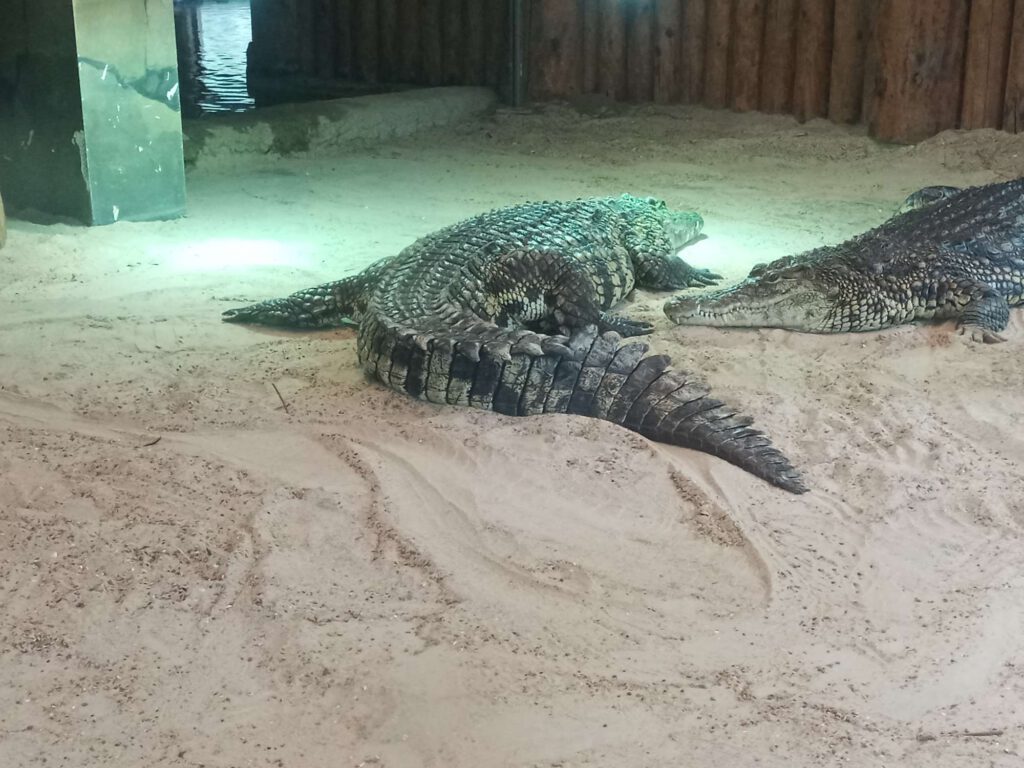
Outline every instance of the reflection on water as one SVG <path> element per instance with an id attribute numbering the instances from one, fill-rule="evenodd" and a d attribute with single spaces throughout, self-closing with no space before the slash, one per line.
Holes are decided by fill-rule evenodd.
<path id="1" fill-rule="evenodd" d="M 250 0 L 174 0 L 183 115 L 187 117 L 220 112 L 238 112 L 252 109 L 255 104 L 247 89 L 247 49 L 252 38 Z"/>

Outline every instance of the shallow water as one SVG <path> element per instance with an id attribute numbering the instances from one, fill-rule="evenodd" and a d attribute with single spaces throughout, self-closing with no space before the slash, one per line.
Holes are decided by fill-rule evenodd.
<path id="1" fill-rule="evenodd" d="M 252 38 L 250 0 L 187 0 L 175 3 L 175 18 L 178 29 L 179 51 L 179 76 L 181 81 L 183 113 L 187 116 L 215 113 L 244 111 L 254 108 L 255 103 L 247 88 L 247 48 Z"/>

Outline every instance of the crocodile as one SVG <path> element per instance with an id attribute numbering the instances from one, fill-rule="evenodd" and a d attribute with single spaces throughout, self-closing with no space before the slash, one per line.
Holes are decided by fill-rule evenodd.
<path id="1" fill-rule="evenodd" d="M 589 416 L 619 424 L 653 440 L 700 450 L 715 455 L 795 494 L 806 490 L 797 470 L 746 417 L 710 395 L 706 386 L 688 373 L 672 369 L 667 355 L 651 354 L 649 344 L 624 338 L 650 333 L 654 326 L 609 311 L 637 286 L 657 290 L 713 285 L 721 276 L 689 265 L 677 254 L 700 235 L 704 222 L 698 214 L 670 209 L 659 199 L 627 196 L 530 203 L 493 210 L 424 236 L 396 255 L 377 261 L 358 274 L 275 299 L 224 312 L 224 320 L 304 328 L 356 324 L 358 361 L 368 374 L 393 389 L 435 403 L 469 406 L 518 416 L 561 412 Z"/>
<path id="2" fill-rule="evenodd" d="M 1008 324 L 1010 307 L 1021 304 L 1024 293 L 1024 179 L 969 188 L 931 187 L 910 195 L 901 212 L 875 228 L 838 245 L 822 247 L 755 266 L 740 284 L 703 295 L 669 298 L 663 310 L 675 324 L 744 327 L 770 327 L 817 333 L 868 331 L 924 320 L 952 320 L 975 341 L 990 343 L 1005 341 L 1001 333 Z"/>

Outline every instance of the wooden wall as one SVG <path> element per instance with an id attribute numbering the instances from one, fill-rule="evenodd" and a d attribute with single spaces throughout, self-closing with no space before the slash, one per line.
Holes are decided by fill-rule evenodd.
<path id="1" fill-rule="evenodd" d="M 622 101 L 702 104 L 710 107 L 794 114 L 800 120 L 822 117 L 845 123 L 864 122 L 879 139 L 910 142 L 952 127 L 1024 130 L 1024 0 L 523 0 L 528 98 L 563 99 L 592 93 Z M 260 74 L 291 74 L 361 83 L 480 84 L 497 87 L 505 98 L 510 98 L 511 54 L 510 10 L 513 0 L 253 0 L 253 65 Z"/>
<path id="2" fill-rule="evenodd" d="M 253 43 L 250 66 L 263 76 L 282 75 L 373 84 L 458 85 L 485 85 L 502 88 L 507 78 L 509 0 L 252 0 Z"/>
<path id="3" fill-rule="evenodd" d="M 530 0 L 530 96 L 539 100 L 596 93 L 616 100 L 696 103 L 712 107 L 794 114 L 800 120 L 824 116 L 839 122 L 866 122 L 874 136 L 891 141 L 915 141 L 953 127 L 1024 130 L 1024 0 Z"/>

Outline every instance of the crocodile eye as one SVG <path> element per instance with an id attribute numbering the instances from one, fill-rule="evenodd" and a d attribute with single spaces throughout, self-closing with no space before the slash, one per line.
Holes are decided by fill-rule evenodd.
<path id="1" fill-rule="evenodd" d="M 779 273 L 770 273 L 763 278 L 763 283 L 776 283 L 780 280 L 781 276 Z"/>

